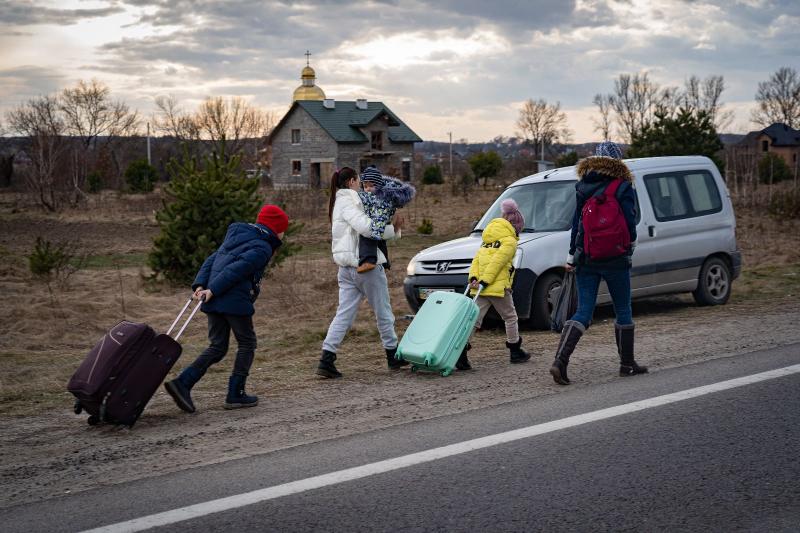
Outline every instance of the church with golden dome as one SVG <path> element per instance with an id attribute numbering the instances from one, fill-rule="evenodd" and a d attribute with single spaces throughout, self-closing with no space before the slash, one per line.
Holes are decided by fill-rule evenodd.
<path id="1" fill-rule="evenodd" d="M 268 141 L 271 151 L 271 177 L 274 185 L 326 187 L 335 169 L 348 166 L 360 171 L 373 164 L 386 174 L 409 181 L 414 180 L 414 144 L 423 140 L 382 102 L 371 102 L 361 98 L 351 101 L 338 101 L 326 97 L 325 92 L 316 83 L 316 73 L 310 64 L 310 53 L 306 51 L 306 65 L 301 72 L 301 85 L 294 90 L 291 107 L 268 136 Z"/>

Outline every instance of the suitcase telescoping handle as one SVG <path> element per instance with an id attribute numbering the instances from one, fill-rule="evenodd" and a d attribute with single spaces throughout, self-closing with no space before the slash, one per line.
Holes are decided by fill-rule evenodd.
<path id="1" fill-rule="evenodd" d="M 473 299 L 475 302 L 483 289 L 483 285 L 479 285 L 476 294 Z M 468 282 L 464 295 L 468 295 L 470 290 L 470 287 Z"/>
<path id="2" fill-rule="evenodd" d="M 205 298 L 201 296 L 201 298 L 191 312 L 188 318 L 183 325 L 174 338 L 177 341 L 185 329 L 196 313 L 200 308 Z M 176 318 L 166 333 L 168 336 L 184 314 L 187 309 L 193 300 L 193 296 L 188 299 L 188 300 L 181 310 Z"/>

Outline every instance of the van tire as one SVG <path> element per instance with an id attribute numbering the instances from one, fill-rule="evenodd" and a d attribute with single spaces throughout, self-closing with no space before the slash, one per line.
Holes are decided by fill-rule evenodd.
<path id="1" fill-rule="evenodd" d="M 731 269 L 728 263 L 723 259 L 719 257 L 710 257 L 704 263 L 700 271 L 697 288 L 692 293 L 697 304 L 701 306 L 722 305 L 726 303 L 730 296 L 732 288 L 732 278 Z"/>
<path id="2" fill-rule="evenodd" d="M 554 302 L 550 301 L 549 295 L 561 286 L 563 278 L 554 272 L 549 272 L 540 277 L 536 283 L 532 295 L 530 321 L 531 325 L 534 329 L 545 330 L 550 330 L 551 320 L 550 320 Z"/>

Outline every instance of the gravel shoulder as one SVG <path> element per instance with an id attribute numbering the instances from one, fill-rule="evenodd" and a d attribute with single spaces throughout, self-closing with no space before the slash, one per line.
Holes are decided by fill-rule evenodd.
<path id="1" fill-rule="evenodd" d="M 553 384 L 547 371 L 558 337 L 547 332 L 525 332 L 525 347 L 534 353 L 530 363 L 510 366 L 502 330 L 481 331 L 472 339 L 474 371 L 457 373 L 447 378 L 426 374 L 412 374 L 409 370 L 361 372 L 345 352 L 340 359 L 344 380 L 318 381 L 300 391 L 270 389 L 268 379 L 255 391 L 261 398 L 259 407 L 238 411 L 223 411 L 224 391 L 200 390 L 195 399 L 200 411 L 192 415 L 180 413 L 163 391 L 159 391 L 133 430 L 113 427 L 90 427 L 66 405 L 47 414 L 3 417 L 0 427 L 0 480 L 4 489 L 0 498 L 0 508 L 56 497 L 64 494 L 258 454 L 299 445 L 523 399 L 561 393 L 563 389 Z M 637 358 L 656 372 L 669 368 L 776 346 L 800 343 L 800 330 L 797 326 L 800 302 L 790 294 L 777 298 L 732 299 L 726 307 L 698 308 L 686 295 L 635 303 Z M 577 349 L 569 370 L 575 388 L 620 379 L 617 375 L 612 312 L 606 308 L 597 311 L 594 324 Z M 375 340 L 357 340 L 358 344 L 376 344 Z"/>

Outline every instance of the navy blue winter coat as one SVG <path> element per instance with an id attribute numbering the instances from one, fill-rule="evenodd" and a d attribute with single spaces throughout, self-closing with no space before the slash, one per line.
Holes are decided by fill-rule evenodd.
<path id="1" fill-rule="evenodd" d="M 212 290 L 212 299 L 202 305 L 201 310 L 207 313 L 218 313 L 234 315 L 254 315 L 253 303 L 259 295 L 261 277 L 272 255 L 281 244 L 281 240 L 269 229 L 261 224 L 237 223 L 230 224 L 223 242 L 218 249 L 204 261 L 192 285 L 193 290 L 199 287 Z"/>
<path id="2" fill-rule="evenodd" d="M 576 170 L 579 180 L 576 184 L 576 208 L 573 218 L 569 253 L 574 256 L 575 264 L 580 265 L 589 265 L 604 268 L 619 269 L 630 268 L 633 251 L 637 237 L 636 224 L 636 205 L 635 192 L 632 185 L 633 181 L 633 175 L 623 161 L 608 157 L 589 157 L 584 159 L 577 165 Z M 619 203 L 629 231 L 631 246 L 627 253 L 618 257 L 599 260 L 589 260 L 583 252 L 583 227 L 581 216 L 585 202 L 601 189 L 607 186 L 611 180 L 617 178 L 624 180 L 615 195 Z"/>

